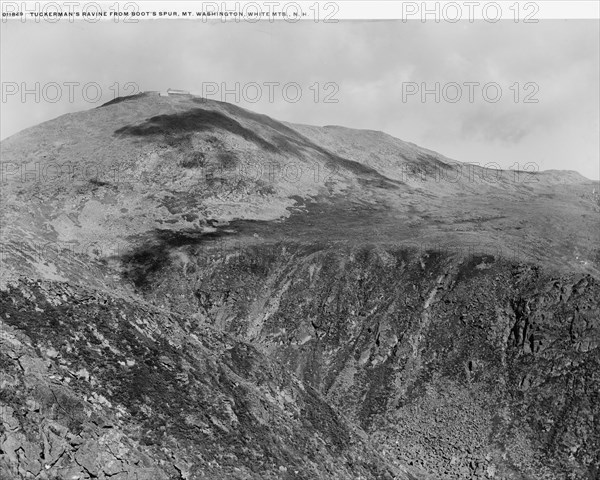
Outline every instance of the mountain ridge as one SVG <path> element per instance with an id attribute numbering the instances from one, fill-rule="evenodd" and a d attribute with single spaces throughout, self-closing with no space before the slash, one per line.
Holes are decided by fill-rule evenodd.
<path id="1" fill-rule="evenodd" d="M 57 118 L 4 140 L 1 194 L 0 361 L 0 478 L 75 479 L 340 479 L 593 479 L 599 471 L 600 341 L 600 201 L 594 183 L 569 173 L 500 171 L 464 164 L 379 132 L 289 124 L 226 103 L 149 93 L 115 100 L 94 109 Z"/>

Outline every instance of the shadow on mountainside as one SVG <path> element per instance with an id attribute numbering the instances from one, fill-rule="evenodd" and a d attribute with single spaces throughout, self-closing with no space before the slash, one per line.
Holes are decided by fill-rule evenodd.
<path id="1" fill-rule="evenodd" d="M 159 115 L 149 118 L 140 124 L 121 127 L 113 132 L 119 136 L 152 137 L 162 135 L 182 140 L 188 139 L 190 134 L 194 132 L 217 131 L 222 130 L 241 137 L 267 152 L 299 158 L 305 157 L 309 160 L 315 160 L 319 157 L 324 157 L 327 168 L 336 175 L 341 168 L 356 175 L 360 184 L 383 189 L 396 188 L 403 183 L 391 179 L 383 175 L 373 168 L 352 160 L 341 157 L 314 143 L 294 130 L 266 116 L 256 114 L 228 104 L 224 104 L 227 110 L 241 117 L 271 129 L 275 133 L 267 140 L 229 116 L 217 111 L 195 108 L 180 113 Z M 194 101 L 200 104 L 200 99 Z"/>
<path id="2" fill-rule="evenodd" d="M 147 290 L 152 285 L 154 276 L 172 263 L 172 255 L 174 251 L 183 247 L 194 247 L 198 250 L 209 252 L 211 248 L 215 248 L 216 241 L 233 234 L 222 229 L 215 232 L 202 232 L 197 230 L 175 231 L 164 229 L 155 229 L 148 238 L 142 241 L 140 245 L 131 251 L 121 256 L 122 274 L 123 278 L 142 290 Z"/>
<path id="3" fill-rule="evenodd" d="M 325 157 L 329 163 L 328 167 L 335 171 L 340 167 L 359 176 L 364 176 L 368 179 L 360 178 L 361 183 L 380 188 L 393 188 L 403 184 L 401 182 L 391 179 L 383 175 L 375 169 L 359 162 L 342 157 L 314 143 L 307 137 L 287 126 L 265 115 L 246 110 L 231 104 L 220 102 L 220 105 L 230 113 L 237 116 L 269 127 L 280 134 L 272 140 L 283 152 L 292 152 L 301 149 L 305 149 L 312 150 Z M 202 100 L 193 100 L 199 104 Z"/>
<path id="4" fill-rule="evenodd" d="M 143 137 L 164 134 L 184 135 L 188 133 L 219 130 L 224 130 L 241 137 L 268 151 L 274 152 L 278 149 L 272 144 L 248 129 L 232 118 L 215 111 L 196 108 L 181 113 L 157 115 L 138 125 L 129 125 L 115 130 L 115 135 L 126 135 Z"/>
<path id="5" fill-rule="evenodd" d="M 294 195 L 295 206 L 288 207 L 291 216 L 280 220 L 265 220 L 237 219 L 222 224 L 215 220 L 208 220 L 207 224 L 216 230 L 211 232 L 195 229 L 180 230 L 156 229 L 144 237 L 130 238 L 137 247 L 120 257 L 123 278 L 142 290 L 150 289 L 161 272 L 182 256 L 201 263 L 214 255 L 219 256 L 230 253 L 239 254 L 249 244 L 277 243 L 326 244 L 342 242 L 352 244 L 406 241 L 418 235 L 419 227 L 408 225 L 391 214 L 388 206 L 382 203 L 370 204 L 341 196 L 308 200 Z"/>

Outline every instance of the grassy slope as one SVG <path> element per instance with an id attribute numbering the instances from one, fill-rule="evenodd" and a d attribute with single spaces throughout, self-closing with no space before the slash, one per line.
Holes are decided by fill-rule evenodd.
<path id="1" fill-rule="evenodd" d="M 336 241 L 349 240 L 442 247 L 463 252 L 469 249 L 534 261 L 569 271 L 574 270 L 598 274 L 597 241 L 600 237 L 600 208 L 592 193 L 594 184 L 571 172 L 529 174 L 466 169 L 464 165 L 379 132 L 288 125 L 231 105 L 192 97 L 165 97 L 143 94 L 84 112 L 67 115 L 24 131 L 1 143 L 4 170 L 1 214 L 7 276 L 20 271 L 47 278 L 62 279 L 84 276 L 86 282 L 99 283 L 97 271 L 87 274 L 83 266 L 96 257 L 135 255 L 164 242 L 164 237 L 179 238 L 180 243 L 204 241 L 217 237 L 247 243 L 255 233 L 264 238 Z M 62 252 L 53 256 L 39 253 L 48 242 Z M 78 254 L 64 262 L 66 247 Z M 232 226 L 226 223 L 246 219 Z"/>

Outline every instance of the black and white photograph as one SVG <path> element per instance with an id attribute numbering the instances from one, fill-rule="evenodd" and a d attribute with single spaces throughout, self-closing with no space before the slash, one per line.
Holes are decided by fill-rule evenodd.
<path id="1" fill-rule="evenodd" d="M 0 480 L 600 480 L 600 3 L 593 1 L 160 1 L 1 1 L 0 40 Z"/>

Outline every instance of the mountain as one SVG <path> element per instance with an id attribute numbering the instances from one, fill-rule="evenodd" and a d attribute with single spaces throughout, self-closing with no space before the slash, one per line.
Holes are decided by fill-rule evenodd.
<path id="1" fill-rule="evenodd" d="M 380 132 L 289 124 L 232 105 L 187 95 L 162 96 L 149 92 L 117 99 L 93 110 L 66 115 L 16 134 L 2 142 L 2 272 L 0 278 L 2 350 L 0 469 L 6 478 L 363 479 L 490 478 L 515 479 L 596 478 L 599 472 L 600 208 L 598 185 L 574 172 L 505 171 L 465 164 Z"/>

